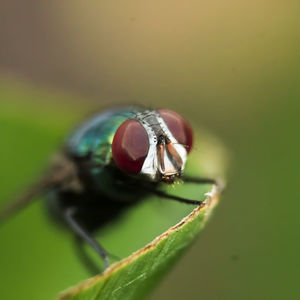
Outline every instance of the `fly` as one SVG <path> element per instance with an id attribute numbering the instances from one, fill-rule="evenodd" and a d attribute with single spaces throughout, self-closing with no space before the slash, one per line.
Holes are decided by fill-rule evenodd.
<path id="1" fill-rule="evenodd" d="M 193 135 L 191 127 L 185 119 L 175 112 L 168 109 L 148 110 L 141 108 L 124 107 L 107 110 L 91 118 L 79 126 L 67 139 L 62 148 L 53 160 L 44 176 L 33 186 L 18 199 L 0 212 L 0 223 L 28 204 L 39 195 L 46 194 L 50 210 L 66 224 L 74 233 L 77 241 L 89 244 L 99 255 L 103 260 L 106 269 L 109 265 L 109 254 L 93 236 L 94 231 L 113 219 L 118 217 L 122 211 L 142 200 L 145 195 L 154 194 L 162 198 L 174 200 L 195 205 L 202 205 L 201 201 L 170 195 L 158 189 L 161 184 L 171 184 L 178 180 L 200 184 L 213 184 L 219 187 L 216 180 L 208 178 L 193 178 L 184 176 L 184 170 L 187 159 L 193 145 Z"/>

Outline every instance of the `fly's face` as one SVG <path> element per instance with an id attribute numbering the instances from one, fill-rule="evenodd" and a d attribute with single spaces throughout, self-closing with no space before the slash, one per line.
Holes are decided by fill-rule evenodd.
<path id="1" fill-rule="evenodd" d="M 183 170 L 185 164 L 186 158 L 186 154 L 179 146 L 175 147 L 176 143 L 174 145 L 166 135 L 159 136 L 156 148 L 157 154 L 156 152 L 156 157 L 158 169 L 158 173 L 163 181 L 169 182 L 173 182 L 176 178 L 180 176 Z"/>
<path id="2" fill-rule="evenodd" d="M 178 114 L 170 110 L 164 109 L 159 110 L 149 110 L 142 112 L 138 112 L 134 118 L 126 120 L 118 129 L 115 134 L 112 145 L 112 152 L 114 161 L 117 166 L 126 173 L 139 175 L 147 178 L 152 181 L 163 181 L 171 184 L 176 178 L 180 177 L 184 169 L 188 154 L 192 146 L 192 131 L 190 125 Z"/>

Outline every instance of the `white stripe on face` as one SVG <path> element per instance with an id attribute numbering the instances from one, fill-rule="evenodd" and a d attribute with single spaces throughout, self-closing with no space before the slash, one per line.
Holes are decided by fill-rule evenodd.
<path id="1" fill-rule="evenodd" d="M 149 150 L 140 173 L 145 175 L 153 181 L 156 181 L 165 176 L 169 176 L 174 174 L 181 173 L 184 169 L 187 158 L 187 152 L 184 146 L 178 143 L 171 132 L 166 124 L 159 114 L 155 111 L 150 111 L 148 110 L 142 113 L 137 113 L 136 118 L 141 124 L 145 129 L 148 135 L 149 141 Z M 179 170 L 175 167 L 172 161 L 171 161 L 167 152 L 166 146 L 164 147 L 163 160 L 164 166 L 163 170 L 161 164 L 157 155 L 157 147 L 158 143 L 157 134 L 153 128 L 156 127 L 157 129 L 157 124 L 159 124 L 162 134 L 168 138 L 177 152 L 181 159 L 182 165 Z M 145 116 L 150 116 L 156 120 L 157 123 L 155 125 L 147 122 Z"/>

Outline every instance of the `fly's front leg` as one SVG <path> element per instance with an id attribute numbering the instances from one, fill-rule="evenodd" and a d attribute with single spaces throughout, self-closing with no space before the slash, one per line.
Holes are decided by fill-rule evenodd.
<path id="1" fill-rule="evenodd" d="M 158 196 L 167 199 L 173 200 L 184 203 L 194 205 L 203 205 L 205 201 L 194 200 L 174 195 L 169 194 L 163 191 L 159 190 L 154 187 L 153 187 L 146 185 L 141 185 L 140 188 Z M 210 184 L 215 185 L 219 193 L 222 192 L 224 186 L 223 183 L 217 180 L 211 178 L 207 178 L 189 177 L 187 176 L 182 178 L 185 183 L 206 184 Z"/>
<path id="2" fill-rule="evenodd" d="M 107 269 L 109 265 L 109 261 L 108 254 L 106 251 L 98 242 L 92 235 L 89 231 L 88 231 L 76 220 L 76 216 L 78 213 L 78 209 L 75 207 L 70 207 L 65 210 L 64 214 L 64 218 L 67 223 L 76 235 L 83 240 L 89 244 L 99 255 L 102 258 L 104 262 L 105 269 Z"/>
<path id="3" fill-rule="evenodd" d="M 150 192 L 160 197 L 167 199 L 173 200 L 184 203 L 194 205 L 201 205 L 205 202 L 197 200 L 193 200 L 174 195 L 168 194 L 160 190 L 154 189 L 146 189 Z"/>
<path id="4" fill-rule="evenodd" d="M 204 184 L 211 184 L 215 185 L 219 193 L 222 193 L 224 189 L 224 182 L 223 182 L 220 180 L 215 179 L 211 178 L 192 177 L 188 176 L 183 176 L 183 181 L 187 183 Z"/>

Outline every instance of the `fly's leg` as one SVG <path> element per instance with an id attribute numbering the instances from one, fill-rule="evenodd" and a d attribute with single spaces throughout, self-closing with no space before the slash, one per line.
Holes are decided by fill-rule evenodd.
<path id="1" fill-rule="evenodd" d="M 77 235 L 75 237 L 75 243 L 77 255 L 82 263 L 86 268 L 91 275 L 92 276 L 99 274 L 101 271 L 99 267 L 96 264 L 90 257 L 84 247 L 84 239 L 83 239 Z M 117 256 L 107 252 L 107 255 L 111 258 L 117 261 L 121 259 L 121 258 Z"/>
<path id="2" fill-rule="evenodd" d="M 173 200 L 184 203 L 194 205 L 202 205 L 203 203 L 203 201 L 195 200 L 193 200 L 177 196 L 168 194 L 162 191 L 152 188 L 146 188 L 145 186 L 145 189 L 151 193 L 156 195 L 160 197 L 168 199 Z"/>
<path id="3" fill-rule="evenodd" d="M 93 276 L 98 274 L 102 271 L 100 269 L 90 257 L 84 248 L 84 240 L 80 237 L 77 234 L 75 237 L 75 244 L 77 255 L 80 260 L 82 263 L 86 268 L 92 277 Z"/>
<path id="4" fill-rule="evenodd" d="M 154 187 L 146 186 L 147 185 L 143 185 L 139 187 L 145 190 L 160 197 L 184 203 L 194 205 L 203 205 L 204 201 L 195 200 L 189 199 L 182 197 L 169 194 L 163 191 L 159 190 Z M 218 191 L 218 192 L 222 192 L 223 188 L 223 184 L 220 182 L 214 179 L 210 178 L 205 178 L 189 177 L 185 177 L 184 176 L 183 181 L 187 183 L 204 184 L 210 184 L 215 185 Z"/>
<path id="5" fill-rule="evenodd" d="M 183 181 L 187 183 L 204 184 L 211 184 L 215 185 L 219 193 L 223 193 L 222 192 L 224 189 L 224 184 L 221 180 L 217 180 L 212 178 L 205 178 L 197 177 L 183 176 Z"/>
<path id="6" fill-rule="evenodd" d="M 44 192 L 44 190 L 52 185 L 52 181 L 50 180 L 48 176 L 44 176 L 31 187 L 13 201 L 3 208 L 0 209 L 0 224 L 4 222 L 30 204 L 39 196 Z"/>
<path id="7" fill-rule="evenodd" d="M 4 222 L 27 206 L 33 202 L 37 197 L 42 195 L 46 190 L 56 187 L 63 188 L 72 188 L 76 190 L 82 189 L 81 184 L 77 175 L 77 168 L 75 164 L 69 159 L 65 156 L 61 154 L 54 157 L 53 161 L 50 167 L 40 179 L 30 187 L 26 190 L 18 197 L 13 201 L 3 208 L 0 208 L 0 224 Z"/>
<path id="8" fill-rule="evenodd" d="M 76 207 L 70 207 L 65 210 L 64 214 L 64 218 L 67 223 L 76 235 L 89 244 L 103 260 L 104 262 L 105 269 L 107 269 L 109 265 L 109 261 L 108 254 L 105 250 L 96 240 L 89 231 L 86 230 L 76 219 L 76 215 L 78 211 Z"/>

